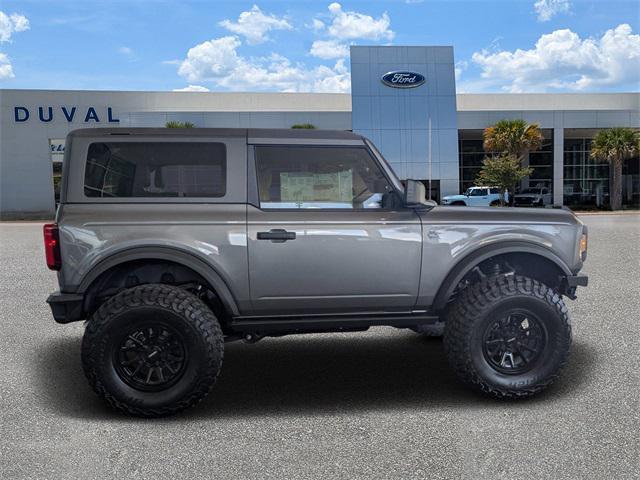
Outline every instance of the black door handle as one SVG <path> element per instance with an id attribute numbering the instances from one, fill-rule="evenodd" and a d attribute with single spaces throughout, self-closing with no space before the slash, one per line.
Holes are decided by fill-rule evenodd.
<path id="1" fill-rule="evenodd" d="M 275 243 L 282 243 L 288 240 L 296 240 L 296 232 L 289 232 L 283 229 L 273 229 L 268 232 L 257 232 L 257 240 L 270 240 Z"/>

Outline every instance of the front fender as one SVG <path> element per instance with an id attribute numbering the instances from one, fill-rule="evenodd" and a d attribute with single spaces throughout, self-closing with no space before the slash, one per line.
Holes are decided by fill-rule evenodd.
<path id="1" fill-rule="evenodd" d="M 569 266 L 557 255 L 551 250 L 539 244 L 526 241 L 505 241 L 484 246 L 477 249 L 466 255 L 457 261 L 440 286 L 433 302 L 432 309 L 438 311 L 443 309 L 459 283 L 473 268 L 489 258 L 508 253 L 526 253 L 539 256 L 553 262 L 563 274 L 568 277 L 572 276 L 573 274 Z"/>

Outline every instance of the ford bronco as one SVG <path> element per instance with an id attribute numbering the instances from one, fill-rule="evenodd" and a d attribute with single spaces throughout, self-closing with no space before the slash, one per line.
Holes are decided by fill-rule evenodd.
<path id="1" fill-rule="evenodd" d="M 561 209 L 532 210 L 508 208 L 445 208 L 425 199 L 423 183 L 409 179 L 404 186 L 371 142 L 358 134 L 341 131 L 245 129 L 172 129 L 117 128 L 76 130 L 67 136 L 60 203 L 54 223 L 43 226 L 47 266 L 57 272 L 60 289 L 47 300 L 58 323 L 87 320 L 81 350 L 83 368 L 91 387 L 113 407 L 128 414 L 151 417 L 171 414 L 197 403 L 207 395 L 221 370 L 225 342 L 311 332 L 360 331 L 379 325 L 410 329 L 422 334 L 443 325 L 445 351 L 453 371 L 470 387 L 497 398 L 518 398 L 537 394 L 557 378 L 570 353 L 571 327 L 563 296 L 575 299 L 576 287 L 587 285 L 587 277 L 579 274 L 587 255 L 587 228 L 569 211 Z"/>

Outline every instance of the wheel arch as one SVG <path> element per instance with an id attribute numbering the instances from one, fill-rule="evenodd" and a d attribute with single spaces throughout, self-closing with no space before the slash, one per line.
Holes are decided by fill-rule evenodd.
<path id="1" fill-rule="evenodd" d="M 165 262 L 175 264 L 190 270 L 204 279 L 215 293 L 226 310 L 231 315 L 239 315 L 239 309 L 235 298 L 231 290 L 223 278 L 215 268 L 191 253 L 172 247 L 141 247 L 129 249 L 115 253 L 104 259 L 91 268 L 83 278 L 77 289 L 77 293 L 83 294 L 89 291 L 106 274 L 128 263 L 149 261 L 150 262 Z"/>
<path id="2" fill-rule="evenodd" d="M 439 288 L 433 303 L 432 309 L 436 311 L 443 310 L 458 285 L 468 273 L 484 262 L 493 258 L 511 255 L 524 255 L 536 257 L 544 265 L 555 270 L 559 276 L 569 276 L 573 274 L 564 261 L 548 248 L 528 241 L 507 241 L 485 246 L 470 252 L 458 261 L 447 275 Z"/>

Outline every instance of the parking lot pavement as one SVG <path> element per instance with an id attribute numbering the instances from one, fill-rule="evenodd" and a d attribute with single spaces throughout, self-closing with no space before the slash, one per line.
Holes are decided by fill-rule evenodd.
<path id="1" fill-rule="evenodd" d="M 87 386 L 80 367 L 82 324 L 56 325 L 44 300 L 56 287 L 55 275 L 44 267 L 40 224 L 0 224 L 0 363 L 0 478 L 330 478 L 638 478 L 640 369 L 640 215 L 582 217 L 590 229 L 589 259 L 585 270 L 590 276 L 590 287 L 580 290 L 577 302 L 567 301 L 573 318 L 574 344 L 571 360 L 559 382 L 538 398 L 517 402 L 491 401 L 468 391 L 455 380 L 445 361 L 441 342 L 390 328 L 376 328 L 364 333 L 295 336 L 264 340 L 256 344 L 228 343 L 220 383 L 202 405 L 179 416 L 160 420 L 142 420 L 124 417 L 108 410 Z"/>

